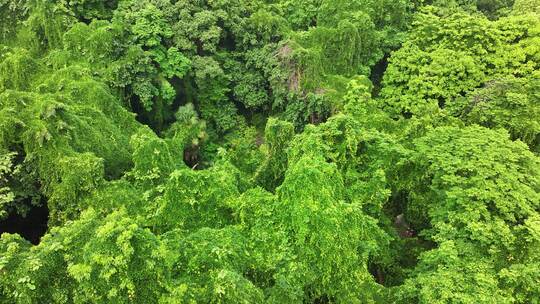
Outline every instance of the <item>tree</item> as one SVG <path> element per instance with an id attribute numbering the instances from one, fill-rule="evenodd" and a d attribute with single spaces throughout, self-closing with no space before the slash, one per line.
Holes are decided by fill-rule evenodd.
<path id="1" fill-rule="evenodd" d="M 14 154 L 12 153 L 3 153 L 0 157 L 0 180 L 1 184 L 0 189 L 0 218 L 6 218 L 8 211 L 7 213 L 8 208 L 15 198 L 15 195 L 11 189 L 8 184 L 9 176 L 14 172 L 12 161 Z"/>
<path id="2" fill-rule="evenodd" d="M 0 37 L 2 37 L 2 41 L 8 41 L 12 39 L 18 27 L 23 20 L 27 17 L 28 11 L 28 7 L 24 1 L 20 0 L 2 0 L 0 3 Z"/>
<path id="3" fill-rule="evenodd" d="M 33 1 L 0 0 L 0 230 L 10 226 L 0 237 L 0 304 L 62 303 L 539 303 L 540 294 L 540 209 L 539 42 L 540 26 L 535 1 L 477 0 L 424 1 L 420 0 L 211 0 Z M 27 228 L 46 227 L 44 235 L 28 237 Z M 44 212 L 38 224 L 30 217 L 37 211 Z"/>
<path id="4" fill-rule="evenodd" d="M 538 216 L 539 160 L 523 143 L 510 141 L 505 131 L 494 131 L 478 126 L 471 126 L 461 129 L 450 127 L 437 128 L 415 141 L 415 151 L 403 164 L 403 170 L 407 170 L 409 177 L 403 180 L 408 196 L 405 213 L 421 236 L 435 242 L 438 246 L 420 256 L 420 264 L 415 268 L 413 276 L 404 283 L 403 290 L 405 299 L 426 303 L 434 301 L 446 302 L 455 301 L 461 302 L 476 301 L 488 303 L 495 297 L 499 303 L 516 301 L 511 290 L 501 289 L 504 280 L 500 275 L 500 270 L 527 267 L 521 264 L 537 259 L 523 251 L 524 239 L 534 242 L 538 237 L 530 226 Z M 520 289 L 519 302 L 532 301 L 534 296 Z M 516 280 L 528 286 L 524 277 Z M 445 286 L 454 286 L 449 294 Z M 511 277 L 511 271 L 502 271 Z M 477 282 L 470 282 L 466 280 L 482 280 Z"/>
<path id="5" fill-rule="evenodd" d="M 537 49 L 534 43 L 536 35 L 535 31 L 529 32 L 527 28 L 535 28 L 538 24 L 537 18 L 531 16 L 509 17 L 492 21 L 480 16 L 455 13 L 448 16 L 441 16 L 427 9 L 417 15 L 414 29 L 403 47 L 391 56 L 389 67 L 383 78 L 383 86 L 381 96 L 389 111 L 396 115 L 421 115 L 432 112 L 434 108 L 442 108 L 454 102 L 456 98 L 466 95 L 490 79 L 510 76 L 523 77 L 533 72 L 538 65 L 538 59 L 533 55 Z"/>
<path id="6" fill-rule="evenodd" d="M 156 302 L 163 291 L 164 281 L 167 277 L 157 238 L 126 215 L 124 211 L 116 211 L 106 217 L 101 217 L 93 210 L 88 210 L 82 214 L 81 218 L 63 227 L 53 229 L 38 246 L 31 249 L 27 242 L 13 235 L 4 234 L 1 239 L 1 249 L 4 254 L 0 268 L 3 273 L 2 280 L 1 299 L 7 303 L 49 302 L 66 303 L 73 301 L 103 303 L 141 303 Z"/>
<path id="7" fill-rule="evenodd" d="M 475 123 L 490 128 L 504 128 L 509 131 L 512 139 L 520 139 L 529 145 L 533 151 L 538 151 L 540 128 L 538 99 L 534 93 L 539 85 L 539 74 L 535 73 L 525 78 L 516 78 L 511 76 L 505 79 L 495 79 L 486 83 L 484 87 L 471 92 L 468 96 L 451 104 L 447 109 L 451 114 L 460 118 L 469 124 Z"/>

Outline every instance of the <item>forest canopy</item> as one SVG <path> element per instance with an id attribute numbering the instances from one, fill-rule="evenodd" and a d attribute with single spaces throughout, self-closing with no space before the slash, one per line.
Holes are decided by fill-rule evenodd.
<path id="1" fill-rule="evenodd" d="M 0 304 L 55 303 L 300 303 L 485 303 L 540 304 L 540 0 L 135 0 L 93 1 L 0 0 Z"/>

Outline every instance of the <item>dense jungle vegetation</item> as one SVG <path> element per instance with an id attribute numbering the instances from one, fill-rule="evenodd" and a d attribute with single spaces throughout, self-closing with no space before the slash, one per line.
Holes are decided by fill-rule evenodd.
<path id="1" fill-rule="evenodd" d="M 493 303 L 540 304 L 540 0 L 0 0 L 0 271 L 0 304 L 97 303 L 299 303 Z"/>

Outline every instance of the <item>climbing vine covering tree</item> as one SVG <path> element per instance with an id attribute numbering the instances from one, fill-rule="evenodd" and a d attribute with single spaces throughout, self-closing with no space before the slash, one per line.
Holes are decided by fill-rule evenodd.
<path id="1" fill-rule="evenodd" d="M 504 303 L 521 304 L 540 303 L 540 3 L 535 0 L 422 1 L 406 0 L 306 0 L 143 0 L 93 1 L 0 0 L 0 304 L 59 303 Z"/>

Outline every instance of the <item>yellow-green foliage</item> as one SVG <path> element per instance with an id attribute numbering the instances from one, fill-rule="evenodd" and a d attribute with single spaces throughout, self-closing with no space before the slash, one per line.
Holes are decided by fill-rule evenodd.
<path id="1" fill-rule="evenodd" d="M 385 72 L 381 94 L 390 111 L 420 114 L 431 111 L 437 107 L 442 107 L 453 102 L 455 98 L 462 96 L 490 80 L 510 75 L 523 78 L 538 69 L 540 62 L 538 42 L 540 21 L 536 15 L 504 17 L 496 21 L 490 21 L 484 17 L 462 13 L 456 13 L 447 17 L 439 16 L 427 9 L 415 19 L 415 28 L 402 48 L 392 55 L 387 73 Z"/>
<path id="2" fill-rule="evenodd" d="M 539 106 L 540 22 L 534 1 L 484 0 L 429 1 L 389 0 L 207 0 L 33 1 L 0 0 L 0 283 L 0 304 L 61 303 L 298 303 L 540 303 L 540 110 Z M 35 229 L 47 226 L 43 236 Z"/>

